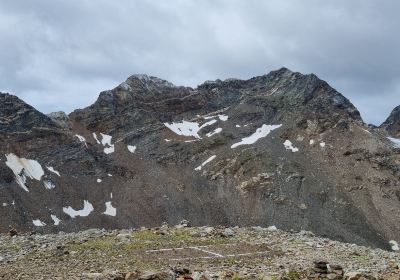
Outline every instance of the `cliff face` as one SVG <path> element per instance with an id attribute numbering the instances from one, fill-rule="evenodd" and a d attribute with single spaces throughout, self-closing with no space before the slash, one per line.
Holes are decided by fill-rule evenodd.
<path id="1" fill-rule="evenodd" d="M 398 162 L 399 152 L 381 132 L 370 129 L 362 122 L 359 112 L 346 98 L 314 75 L 303 75 L 283 68 L 265 75 L 246 80 L 235 79 L 208 81 L 195 88 L 179 87 L 161 79 L 144 75 L 133 75 L 113 90 L 102 92 L 95 104 L 68 115 L 54 114 L 47 117 L 14 97 L 2 94 L 0 98 L 13 99 L 8 105 L 1 103 L 0 174 L 0 202 L 7 205 L 0 208 L 0 229 L 5 232 L 10 225 L 20 230 L 73 231 L 91 227 L 121 228 L 158 225 L 165 221 L 173 225 L 186 218 L 194 225 L 275 225 L 283 229 L 304 229 L 339 240 L 390 248 L 389 241 L 400 240 L 400 195 Z"/>

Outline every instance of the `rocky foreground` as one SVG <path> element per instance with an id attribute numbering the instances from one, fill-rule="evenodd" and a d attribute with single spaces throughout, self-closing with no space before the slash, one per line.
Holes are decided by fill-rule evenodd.
<path id="1" fill-rule="evenodd" d="M 205 279 L 354 279 L 400 279 L 400 253 L 392 252 L 333 241 L 328 239 L 317 237 L 311 232 L 285 232 L 272 227 L 232 228 L 190 227 L 184 222 L 172 228 L 166 225 L 159 228 L 105 231 L 107 230 L 92 229 L 77 233 L 41 234 L 36 233 L 19 234 L 15 231 L 0 236 L 0 279 L 192 279 L 196 280 Z"/>

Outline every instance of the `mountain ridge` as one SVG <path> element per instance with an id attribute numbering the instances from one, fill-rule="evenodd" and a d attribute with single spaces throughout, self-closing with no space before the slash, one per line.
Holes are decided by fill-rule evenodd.
<path id="1" fill-rule="evenodd" d="M 47 116 L 24 105 L 15 99 L 15 107 L 0 107 L 1 120 L 14 116 L 18 120 L 0 128 L 0 202 L 8 205 L 0 208 L 3 219 L 0 224 L 1 232 L 13 226 L 19 230 L 74 231 L 92 227 L 121 228 L 140 226 L 152 226 L 166 222 L 174 224 L 185 218 L 197 225 L 275 225 L 284 229 L 305 229 L 330 238 L 390 249 L 389 241 L 399 241 L 400 193 L 398 182 L 400 176 L 398 166 L 399 152 L 385 136 L 385 130 L 368 127 L 350 101 L 315 75 L 305 75 L 283 68 L 264 75 L 245 80 L 231 79 L 204 83 L 195 88 L 176 86 L 162 79 L 135 74 L 114 89 L 102 92 L 94 104 L 66 115 L 60 113 Z M 34 161 L 43 169 L 42 177 L 34 176 L 24 171 L 25 166 L 11 165 L 10 158 L 24 163 Z M 29 192 L 18 186 L 16 179 L 24 180 L 24 186 Z M 21 118 L 26 111 L 34 118 Z M 12 129 L 25 132 L 17 134 Z M 46 129 L 37 131 L 44 124 Z"/>

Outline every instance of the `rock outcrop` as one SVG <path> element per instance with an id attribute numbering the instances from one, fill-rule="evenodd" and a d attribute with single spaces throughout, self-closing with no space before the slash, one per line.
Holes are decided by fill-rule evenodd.
<path id="1" fill-rule="evenodd" d="M 195 88 L 176 86 L 161 79 L 144 75 L 134 75 L 114 89 L 100 93 L 98 100 L 91 106 L 75 111 L 68 116 L 55 115 L 45 116 L 13 96 L 1 94 L 2 100 L 12 100 L 0 107 L 0 202 L 7 206 L 0 207 L 0 231 L 8 231 L 11 226 L 19 231 L 75 231 L 91 227 L 122 228 L 159 225 L 163 222 L 175 224 L 184 219 L 190 220 L 193 225 L 275 225 L 282 229 L 309 230 L 321 236 L 389 249 L 400 240 L 400 189 L 399 152 L 380 130 L 371 128 L 364 124 L 357 109 L 341 94 L 314 75 L 303 75 L 283 68 L 265 75 L 246 80 L 235 79 L 208 81 Z"/>

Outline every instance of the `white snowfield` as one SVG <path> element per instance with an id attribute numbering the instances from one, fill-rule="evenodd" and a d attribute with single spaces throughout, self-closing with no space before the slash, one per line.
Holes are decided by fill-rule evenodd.
<path id="1" fill-rule="evenodd" d="M 34 219 L 36 220 L 32 220 L 32 222 L 35 226 L 40 227 L 42 227 L 46 225 L 46 224 L 39 220 L 40 219 Z"/>
<path id="2" fill-rule="evenodd" d="M 191 137 L 190 136 L 194 137 L 198 139 L 201 139 L 200 135 L 198 134 L 201 129 L 205 127 L 213 124 L 217 122 L 217 120 L 213 119 L 212 120 L 207 122 L 200 126 L 199 123 L 195 122 L 191 122 L 183 120 L 180 122 L 168 123 L 164 123 L 165 126 L 178 135 Z"/>
<path id="3" fill-rule="evenodd" d="M 112 205 L 111 201 L 109 201 L 105 203 L 106 207 L 105 213 L 104 211 L 103 213 L 104 215 L 113 216 L 115 217 L 116 215 L 116 208 L 112 206 Z"/>
<path id="4" fill-rule="evenodd" d="M 265 137 L 272 131 L 282 126 L 282 124 L 276 125 L 269 125 L 263 124 L 261 127 L 256 130 L 256 132 L 249 136 L 244 138 L 239 142 L 232 145 L 231 147 L 232 149 L 237 147 L 241 145 L 248 145 L 253 144 L 259 140 L 260 139 Z"/>
<path id="5" fill-rule="evenodd" d="M 387 139 L 391 141 L 394 147 L 399 148 L 400 148 L 400 139 L 391 137 L 387 137 Z"/>
<path id="6" fill-rule="evenodd" d="M 58 224 L 62 221 L 58 218 L 56 217 L 58 216 L 56 216 L 52 214 L 51 213 L 51 218 L 53 221 L 55 226 L 60 225 Z"/>
<path id="7" fill-rule="evenodd" d="M 299 149 L 293 146 L 292 142 L 289 140 L 287 140 L 283 143 L 284 145 L 287 150 L 292 150 L 290 151 L 295 152 L 299 151 Z"/>
<path id="8" fill-rule="evenodd" d="M 136 146 L 134 146 L 128 145 L 127 147 L 129 151 L 129 152 L 134 153 L 135 153 L 136 149 Z"/>
<path id="9" fill-rule="evenodd" d="M 29 191 L 26 185 L 26 178 L 34 179 L 40 181 L 44 173 L 42 166 L 35 160 L 20 158 L 12 153 L 6 155 L 6 164 L 13 172 L 15 176 L 17 182 L 25 191 L 29 192 Z"/>
<path id="10" fill-rule="evenodd" d="M 205 161 L 199 166 L 194 169 L 194 170 L 199 171 L 201 170 L 203 166 L 204 166 L 208 163 L 215 159 L 216 157 L 216 155 L 214 155 L 212 156 Z"/>
<path id="11" fill-rule="evenodd" d="M 93 206 L 89 201 L 85 200 L 84 199 L 84 204 L 83 209 L 80 210 L 76 210 L 69 206 L 67 207 L 63 207 L 63 212 L 70 216 L 72 218 L 74 218 L 78 216 L 82 217 L 86 217 L 87 216 L 94 210 Z"/>

